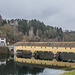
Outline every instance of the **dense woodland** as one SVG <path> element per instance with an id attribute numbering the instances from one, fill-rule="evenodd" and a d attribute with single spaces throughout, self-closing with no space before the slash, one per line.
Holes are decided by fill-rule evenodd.
<path id="1" fill-rule="evenodd" d="M 4 36 L 7 40 L 8 42 L 12 43 L 20 41 L 31 41 L 36 42 L 34 41 L 40 42 L 38 41 L 49 42 L 55 42 L 59 41 L 57 42 L 68 41 L 75 41 L 75 31 L 71 31 L 65 30 L 63 33 L 62 29 L 63 28 L 53 27 L 49 25 L 45 25 L 44 23 L 37 20 L 36 19 L 32 20 L 18 19 L 7 20 L 3 20 L 1 16 L 0 18 L 0 35 Z"/>

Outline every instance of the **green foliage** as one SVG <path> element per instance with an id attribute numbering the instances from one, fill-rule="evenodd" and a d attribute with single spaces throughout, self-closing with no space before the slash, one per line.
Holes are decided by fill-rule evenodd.
<path id="1" fill-rule="evenodd" d="M 3 25 L 5 26 L 0 27 L 0 34 L 1 34 L 6 38 L 7 42 L 8 42 L 12 43 L 17 42 L 22 40 L 23 35 L 17 32 L 15 33 L 12 25 L 8 24 Z"/>
<path id="2" fill-rule="evenodd" d="M 32 37 L 34 37 L 38 36 L 40 40 L 41 39 L 47 39 L 45 40 L 51 39 L 55 39 L 59 37 L 59 39 L 63 40 L 63 33 L 62 29 L 57 27 L 53 27 L 49 25 L 45 25 L 44 23 L 37 20 L 36 19 L 28 21 L 29 20 L 21 19 L 15 19 L 15 20 L 13 19 L 9 20 L 8 21 L 8 25 L 6 20 L 3 20 L 2 25 L 0 28 L 0 30 L 1 28 L 0 33 L 2 33 L 7 39 L 8 42 L 10 39 L 11 42 L 16 41 L 14 42 L 21 41 L 22 41 L 23 37 L 24 36 L 28 36 L 27 39 L 29 42 L 29 31 L 31 28 L 32 26 L 33 28 L 33 32 L 34 36 Z M 14 28 L 13 30 L 14 27 L 10 24 L 13 23 L 13 25 L 15 21 L 19 22 L 18 23 L 18 26 L 16 26 L 18 29 L 16 33 L 14 33 Z M 19 34 L 21 33 L 24 35 Z"/>
<path id="3" fill-rule="evenodd" d="M 21 19 L 23 20 L 19 20 L 18 23 L 18 28 L 19 32 L 23 32 L 24 36 L 27 31 L 27 35 L 28 33 L 28 27 L 27 20 Z"/>
<path id="4" fill-rule="evenodd" d="M 75 32 L 73 31 L 67 31 L 63 32 L 61 28 L 55 27 L 53 27 L 49 25 L 45 25 L 44 23 L 37 20 L 36 19 L 28 21 L 29 20 L 21 19 L 11 19 L 10 21 L 9 19 L 7 23 L 7 20 L 2 20 L 0 24 L 1 24 L 0 27 L 0 34 L 3 34 L 7 39 L 7 41 L 13 42 L 13 41 L 17 42 L 18 41 L 22 41 L 24 35 L 25 36 L 27 37 L 23 39 L 26 41 L 25 39 L 27 39 L 28 42 L 29 40 L 29 31 L 31 28 L 32 26 L 33 28 L 33 32 L 34 36 L 32 37 L 34 37 L 38 36 L 39 38 L 44 40 L 45 39 L 46 40 L 51 39 L 49 40 L 54 39 L 59 39 L 56 41 L 60 41 L 58 40 L 63 41 L 75 41 Z M 16 20 L 18 22 L 18 26 L 15 27 L 19 30 L 16 30 L 15 32 L 17 33 L 14 33 L 14 31 L 13 27 L 14 28 L 11 24 L 10 26 L 10 23 L 14 23 Z"/>
<path id="5" fill-rule="evenodd" d="M 11 41 L 9 40 L 13 41 L 14 35 L 11 25 L 4 25 L 1 30 L 3 34 L 4 34 L 7 39 L 7 41 Z"/>
<path id="6" fill-rule="evenodd" d="M 71 31 L 72 32 L 66 31 L 65 30 L 63 37 L 65 42 L 66 41 L 75 41 L 75 32 Z"/>
<path id="7" fill-rule="evenodd" d="M 75 75 L 75 70 L 67 72 L 66 72 L 62 74 L 59 75 Z"/>
<path id="8" fill-rule="evenodd" d="M 23 37 L 23 35 L 18 33 L 14 35 L 14 40 L 15 42 L 22 41 Z"/>
<path id="9" fill-rule="evenodd" d="M 43 22 L 37 21 L 35 18 L 33 21 L 32 19 L 29 23 L 29 27 L 31 27 L 31 25 L 34 29 L 34 34 L 36 35 L 37 30 L 41 30 L 44 35 L 45 27 L 45 26 Z"/>
<path id="10" fill-rule="evenodd" d="M 62 40 L 63 38 L 63 32 L 61 28 L 51 27 L 53 26 L 47 25 L 47 26 L 42 22 L 38 21 L 35 19 L 28 22 L 28 21 L 23 19 L 21 20 L 22 19 L 18 20 L 18 25 L 19 23 L 18 30 L 24 34 L 27 32 L 27 36 L 28 34 L 28 33 L 31 27 L 33 27 L 33 30 L 35 37 L 38 30 L 38 35 L 39 37 L 48 38 L 49 39 L 58 37 L 59 36 Z"/>
<path id="11" fill-rule="evenodd" d="M 2 26 L 8 23 L 5 21 L 7 20 L 3 20 L 2 22 Z"/>

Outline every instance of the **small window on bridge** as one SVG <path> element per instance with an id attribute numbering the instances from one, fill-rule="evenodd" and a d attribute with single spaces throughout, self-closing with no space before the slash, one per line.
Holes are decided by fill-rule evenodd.
<path id="1" fill-rule="evenodd" d="M 54 48 L 53 46 L 52 49 Z"/>
<path id="2" fill-rule="evenodd" d="M 71 47 L 70 48 L 71 50 Z"/>
<path id="3" fill-rule="evenodd" d="M 65 48 L 66 50 L 66 47 Z"/>
<path id="4" fill-rule="evenodd" d="M 41 48 L 42 48 L 42 47 L 41 46 Z"/>
<path id="5" fill-rule="evenodd" d="M 45 48 L 46 48 L 46 47 L 45 46 Z"/>

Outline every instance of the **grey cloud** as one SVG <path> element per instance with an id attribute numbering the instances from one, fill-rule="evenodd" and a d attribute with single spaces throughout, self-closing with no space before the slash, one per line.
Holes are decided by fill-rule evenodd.
<path id="1" fill-rule="evenodd" d="M 22 18 L 31 20 L 32 19 L 36 19 L 42 21 L 47 25 L 49 25 L 61 27 L 63 28 L 63 30 L 67 29 L 71 30 L 75 30 L 75 0 L 0 0 L 0 13 L 4 19 L 18 18 Z"/>
<path id="2" fill-rule="evenodd" d="M 47 8 L 43 10 L 41 15 L 43 15 L 41 16 L 45 18 L 50 17 L 55 15 L 60 12 L 59 11 L 57 8 L 55 8 L 49 7 L 51 8 Z"/>

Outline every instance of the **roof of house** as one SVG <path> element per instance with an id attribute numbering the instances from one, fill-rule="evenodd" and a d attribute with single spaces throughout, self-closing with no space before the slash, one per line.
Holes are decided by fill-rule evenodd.
<path id="1" fill-rule="evenodd" d="M 17 46 L 44 46 L 57 47 L 75 47 L 75 42 L 18 42 L 14 45 Z"/>

